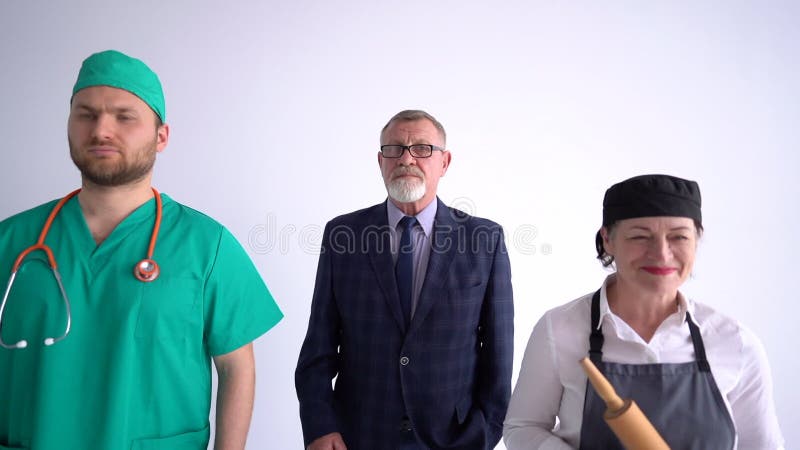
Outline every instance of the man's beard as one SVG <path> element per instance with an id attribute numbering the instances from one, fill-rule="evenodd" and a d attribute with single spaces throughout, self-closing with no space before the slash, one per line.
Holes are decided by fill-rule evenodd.
<path id="1" fill-rule="evenodd" d="M 391 176 L 395 177 L 401 174 L 410 174 L 420 177 L 418 178 L 414 177 L 410 178 L 406 177 L 401 177 L 391 179 L 386 185 L 389 196 L 394 200 L 401 203 L 411 203 L 419 200 L 426 194 L 426 189 L 424 175 L 419 169 L 413 168 L 403 168 L 399 167 L 392 172 Z"/>
<path id="2" fill-rule="evenodd" d="M 83 153 L 69 140 L 70 154 L 71 158 L 82 174 L 83 178 L 99 186 L 112 187 L 127 185 L 140 180 L 150 173 L 154 165 L 156 157 L 155 143 L 148 144 L 144 147 L 128 153 L 119 155 L 118 161 L 112 163 L 101 159 L 95 159 Z"/>

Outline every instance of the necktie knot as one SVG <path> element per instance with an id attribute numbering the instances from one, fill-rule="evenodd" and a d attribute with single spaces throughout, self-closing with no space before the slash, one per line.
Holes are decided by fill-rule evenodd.
<path id="1" fill-rule="evenodd" d="M 403 230 L 407 230 L 414 226 L 417 222 L 417 219 L 413 216 L 404 216 L 399 222 L 398 226 L 402 228 Z"/>

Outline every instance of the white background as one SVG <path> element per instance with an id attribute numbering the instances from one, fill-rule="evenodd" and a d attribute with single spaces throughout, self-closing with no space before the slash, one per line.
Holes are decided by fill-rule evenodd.
<path id="1" fill-rule="evenodd" d="M 796 289 L 799 245 L 798 122 L 800 118 L 800 4 L 792 1 L 422 1 L 230 1 L 68 1 L 4 0 L 0 3 L 0 152 L 0 218 L 65 194 L 79 184 L 79 175 L 69 159 L 65 136 L 69 96 L 82 59 L 96 51 L 114 48 L 143 59 L 162 77 L 172 138 L 156 167 L 155 185 L 176 199 L 207 213 L 229 227 L 251 255 L 287 317 L 256 344 L 259 384 L 248 449 L 291 449 L 302 445 L 292 373 L 306 328 L 322 227 L 333 216 L 381 202 L 385 197 L 376 157 L 379 130 L 393 113 L 410 107 L 428 110 L 446 126 L 454 161 L 438 192 L 444 201 L 503 224 L 511 253 L 516 305 L 515 378 L 531 327 L 544 311 L 597 288 L 607 274 L 594 259 L 593 236 L 600 224 L 602 195 L 608 186 L 630 176 L 659 171 L 697 180 L 702 188 L 705 234 L 687 293 L 741 320 L 762 338 L 772 365 L 778 413 L 789 448 L 800 446 L 800 433 L 790 411 L 800 400 L 796 382 L 800 337 Z"/>

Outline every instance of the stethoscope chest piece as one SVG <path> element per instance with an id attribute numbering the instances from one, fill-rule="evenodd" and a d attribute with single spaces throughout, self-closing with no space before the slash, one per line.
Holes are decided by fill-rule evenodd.
<path id="1" fill-rule="evenodd" d="M 137 279 L 143 282 L 151 282 L 155 280 L 158 276 L 160 272 L 158 264 L 154 260 L 150 259 L 144 259 L 135 265 L 134 270 L 134 274 Z"/>

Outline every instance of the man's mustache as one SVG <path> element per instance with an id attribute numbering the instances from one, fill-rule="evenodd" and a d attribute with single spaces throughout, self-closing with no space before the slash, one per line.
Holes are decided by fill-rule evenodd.
<path id="1" fill-rule="evenodd" d="M 418 168 L 411 166 L 399 166 L 392 171 L 392 179 L 403 176 L 410 175 L 418 177 L 424 180 L 424 175 L 422 171 Z"/>

